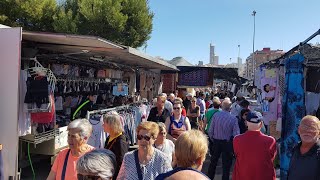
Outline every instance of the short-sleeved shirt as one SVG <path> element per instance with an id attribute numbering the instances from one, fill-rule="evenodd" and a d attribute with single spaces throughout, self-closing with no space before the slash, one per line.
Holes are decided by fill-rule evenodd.
<path id="1" fill-rule="evenodd" d="M 59 154 L 57 156 L 51 169 L 52 171 L 56 173 L 56 180 L 61 180 L 62 172 L 64 164 L 65 159 L 67 154 L 69 150 L 69 148 L 66 149 L 62 150 L 61 150 Z M 65 180 L 77 180 L 77 174 L 76 167 L 77 161 L 80 157 L 73 156 L 71 152 L 70 153 L 68 159 L 67 168 L 66 166 Z M 95 148 L 93 147 L 88 145 L 89 147 L 88 152 L 92 151 Z"/>
<path id="2" fill-rule="evenodd" d="M 319 158 L 317 154 L 318 148 L 320 148 L 320 140 L 318 140 L 318 141 L 309 151 L 304 154 L 301 154 L 300 149 L 301 145 L 301 141 L 293 150 L 293 155 L 291 159 L 288 174 L 288 180 L 301 180 L 299 179 L 306 180 L 315 180 L 315 179 L 319 180 L 320 178 L 319 176 L 320 172 L 318 172 L 320 168 L 320 162 Z"/>
<path id="3" fill-rule="evenodd" d="M 205 116 L 207 120 L 207 126 L 205 128 L 205 132 L 208 132 L 209 126 L 210 128 L 212 118 L 215 113 L 221 111 L 218 109 L 210 109 L 212 108 L 208 109 L 208 110 L 205 115 Z"/>
<path id="4" fill-rule="evenodd" d="M 169 110 L 168 110 L 164 108 L 162 112 L 161 116 L 158 116 L 158 111 L 157 107 L 153 107 L 150 111 L 149 115 L 147 120 L 150 121 L 157 122 L 161 122 L 165 123 L 166 118 L 170 116 L 170 114 Z"/>
<path id="5" fill-rule="evenodd" d="M 156 146 L 154 147 L 166 154 L 170 162 L 172 162 L 172 155 L 175 149 L 175 145 L 174 144 L 171 140 L 167 139 L 165 139 L 164 144 L 160 146 L 153 145 Z"/>

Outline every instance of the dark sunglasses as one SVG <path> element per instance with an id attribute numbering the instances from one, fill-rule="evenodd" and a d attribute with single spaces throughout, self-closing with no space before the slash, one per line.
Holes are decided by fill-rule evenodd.
<path id="1" fill-rule="evenodd" d="M 145 136 L 141 135 L 137 135 L 137 139 L 139 140 L 146 139 L 144 140 L 148 141 L 152 138 L 150 136 L 144 135 Z"/>
<path id="2" fill-rule="evenodd" d="M 100 177 L 99 176 L 87 175 L 77 174 L 77 179 L 80 180 L 98 180 Z"/>
<path id="3" fill-rule="evenodd" d="M 193 101 L 191 102 L 195 102 L 197 101 Z"/>
<path id="4" fill-rule="evenodd" d="M 179 110 L 181 108 L 179 107 L 174 107 L 173 109 L 175 110 Z"/>

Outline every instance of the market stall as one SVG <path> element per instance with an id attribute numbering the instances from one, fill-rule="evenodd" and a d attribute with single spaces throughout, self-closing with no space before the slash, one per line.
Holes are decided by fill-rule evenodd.
<path id="1" fill-rule="evenodd" d="M 90 106 L 89 111 L 96 111 L 119 107 L 128 104 L 132 105 L 124 112 L 135 111 L 135 116 L 129 120 L 140 122 L 147 116 L 148 103 L 141 103 L 141 100 L 146 98 L 150 100 L 158 93 L 160 86 L 160 70 L 179 71 L 176 67 L 140 52 L 130 47 L 118 45 L 98 37 L 48 33 L 24 32 L 16 37 L 22 38 L 16 48 L 19 64 L 15 68 L 20 71 L 15 74 L 21 76 L 16 78 L 16 84 L 19 88 L 8 87 L 17 90 L 19 102 L 10 101 L 17 106 L 16 113 L 12 112 L 16 109 L 11 107 L 10 113 L 20 115 L 16 118 L 10 118 L 16 128 L 10 128 L 6 126 L 0 126 L 8 129 L 0 133 L 2 137 L 8 136 L 7 130 L 17 135 L 10 143 L 18 147 L 18 135 L 19 137 L 19 162 L 13 150 L 9 162 L 18 162 L 15 167 L 22 168 L 27 163 L 19 163 L 28 160 L 28 165 L 32 164 L 32 154 L 41 154 L 53 156 L 61 149 L 67 147 L 67 135 L 66 126 L 73 118 L 86 117 L 96 125 L 101 123 L 101 113 L 88 115 L 88 111 L 80 109 L 90 98 Z M 7 142 L 0 140 L 4 147 L 2 152 L 6 153 Z M 103 144 L 96 144 L 96 139 L 91 140 L 95 147 L 103 147 Z M 18 170 L 15 168 L 10 171 L 13 177 Z M 7 44 L 11 39 L 7 38 L 3 45 Z M 2 45 L 1 52 L 7 50 Z M 8 119 L 3 112 L 3 120 Z M 8 58 L 7 62 L 15 62 Z M 8 35 L 3 32 L 4 36 Z"/>
<path id="2" fill-rule="evenodd" d="M 320 90 L 319 86 L 320 80 L 320 47 L 307 44 L 307 42 L 319 34 L 320 34 L 320 30 L 319 30 L 309 38 L 295 47 L 293 48 L 281 57 L 273 61 L 271 61 L 260 66 L 259 73 L 255 78 L 261 80 L 256 84 L 262 93 L 261 94 L 260 100 L 264 117 L 264 121 L 269 127 L 270 134 L 278 139 L 280 138 L 281 146 L 280 156 L 281 162 L 281 178 L 286 179 L 293 148 L 300 140 L 297 130 L 301 120 L 306 115 L 316 115 L 319 119 L 320 109 Z"/>

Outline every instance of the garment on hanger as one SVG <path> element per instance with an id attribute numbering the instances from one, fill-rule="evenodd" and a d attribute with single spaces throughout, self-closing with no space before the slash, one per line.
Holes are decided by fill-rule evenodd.
<path id="1" fill-rule="evenodd" d="M 24 102 L 29 104 L 36 103 L 37 107 L 40 108 L 41 104 L 45 104 L 49 103 L 49 84 L 47 78 L 44 76 L 39 76 L 37 77 L 29 77 L 27 81 L 27 90 Z"/>
<path id="2" fill-rule="evenodd" d="M 103 116 L 99 115 L 95 115 L 90 117 L 89 121 L 92 125 L 93 130 L 91 135 L 88 141 L 88 144 L 96 148 L 104 148 L 104 144 L 106 140 L 106 132 L 105 134 L 102 124 L 103 126 Z"/>
<path id="3" fill-rule="evenodd" d="M 19 95 L 19 108 L 18 127 L 18 135 L 20 136 L 24 136 L 28 134 L 31 134 L 31 125 L 30 114 L 27 109 L 27 104 L 24 103 L 24 101 L 27 89 L 26 84 L 28 74 L 26 70 L 21 70 L 20 73 Z"/>
<path id="4" fill-rule="evenodd" d="M 31 113 L 31 121 L 35 123 L 49 123 L 55 120 L 55 103 L 53 95 L 50 95 L 50 109 L 49 107 L 50 111 L 48 112 L 41 112 Z"/>
<path id="5" fill-rule="evenodd" d="M 55 99 L 55 105 L 56 111 L 62 111 L 63 109 L 63 100 L 62 96 L 56 96 Z"/>
<path id="6" fill-rule="evenodd" d="M 320 103 L 320 93 L 308 92 L 306 92 L 306 102 L 305 100 L 306 108 L 306 114 L 311 115 L 316 115 L 316 113 L 319 107 Z"/>

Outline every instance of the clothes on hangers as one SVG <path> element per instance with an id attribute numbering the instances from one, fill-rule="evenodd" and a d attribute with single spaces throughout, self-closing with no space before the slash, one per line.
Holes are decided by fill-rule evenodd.
<path id="1" fill-rule="evenodd" d="M 90 117 L 89 122 L 91 123 L 93 130 L 91 135 L 88 141 L 88 144 L 96 148 L 104 148 L 104 146 L 106 139 L 106 132 L 105 134 L 102 124 L 103 126 L 103 116 L 101 115 L 95 115 Z"/>
<path id="2" fill-rule="evenodd" d="M 31 123 L 30 114 L 27 109 L 27 104 L 24 103 L 24 101 L 27 89 L 26 84 L 28 74 L 27 71 L 21 69 L 20 74 L 19 95 L 19 108 L 18 127 L 18 135 L 20 136 L 24 136 L 28 134 L 31 134 Z"/>
<path id="3" fill-rule="evenodd" d="M 41 104 L 44 104 L 49 103 L 49 84 L 46 77 L 44 76 L 39 76 L 37 77 L 29 77 L 27 81 L 27 90 L 24 102 L 29 104 L 36 103 L 37 107 L 40 108 Z"/>

